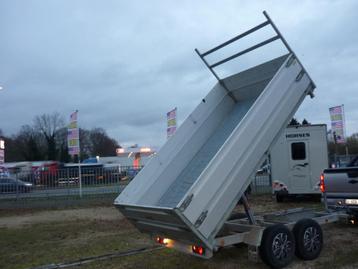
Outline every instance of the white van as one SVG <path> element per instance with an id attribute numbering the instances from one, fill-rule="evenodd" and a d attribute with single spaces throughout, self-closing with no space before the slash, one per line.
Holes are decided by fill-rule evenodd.
<path id="1" fill-rule="evenodd" d="M 320 194 L 319 184 L 320 180 L 320 175 L 323 170 L 328 167 L 327 132 L 327 128 L 325 124 L 313 125 L 289 126 L 274 144 L 270 151 L 271 175 L 273 189 L 273 193 L 276 197 L 277 201 L 280 202 L 286 197 L 290 195 L 303 195 Z"/>

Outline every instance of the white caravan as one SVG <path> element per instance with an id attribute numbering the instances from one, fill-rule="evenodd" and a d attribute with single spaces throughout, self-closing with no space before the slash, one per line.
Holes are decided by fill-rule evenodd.
<path id="1" fill-rule="evenodd" d="M 327 136 L 327 129 L 325 124 L 318 125 L 288 126 L 270 150 L 271 174 L 273 192 L 276 196 L 277 201 L 280 202 L 289 195 L 297 195 L 320 194 L 319 184 L 320 182 L 320 175 L 323 170 L 328 167 Z"/>

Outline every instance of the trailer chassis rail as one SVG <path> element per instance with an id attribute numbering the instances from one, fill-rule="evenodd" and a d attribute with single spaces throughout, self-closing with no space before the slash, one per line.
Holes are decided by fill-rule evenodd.
<path id="1" fill-rule="evenodd" d="M 321 225 L 348 219 L 348 215 L 341 212 L 317 212 L 312 209 L 297 208 L 288 210 L 276 212 L 260 216 L 261 215 L 255 216 L 256 220 L 256 224 L 250 224 L 249 218 L 234 219 L 226 222 L 223 229 L 224 229 L 226 233 L 232 233 L 228 235 L 220 236 L 215 238 L 217 248 L 223 247 L 235 244 L 244 243 L 256 247 L 260 246 L 263 231 L 267 227 L 276 224 L 283 224 L 290 229 L 301 219 L 309 218 Z"/>
<path id="2" fill-rule="evenodd" d="M 202 247 L 200 246 L 196 246 L 191 243 L 168 239 L 161 235 L 156 235 L 152 238 L 158 242 L 158 239 L 167 240 L 164 245 L 169 248 L 173 248 L 185 253 L 187 253 L 202 258 L 208 259 L 212 257 L 214 252 L 218 251 L 221 248 L 243 243 L 248 245 L 248 256 L 251 261 L 259 261 L 258 249 L 261 244 L 263 233 L 266 228 L 277 224 L 281 224 L 292 230 L 297 222 L 304 219 L 310 219 L 321 225 L 342 221 L 349 222 L 349 215 L 340 211 L 333 212 L 331 211 L 315 211 L 314 209 L 300 208 L 296 208 L 269 213 L 261 215 L 254 215 L 254 213 L 251 209 L 245 195 L 244 194 L 241 200 L 245 211 L 244 216 L 226 221 L 223 226 L 217 237 L 215 237 L 215 245 L 214 249 L 206 249 L 201 254 L 193 252 L 193 247 Z"/>

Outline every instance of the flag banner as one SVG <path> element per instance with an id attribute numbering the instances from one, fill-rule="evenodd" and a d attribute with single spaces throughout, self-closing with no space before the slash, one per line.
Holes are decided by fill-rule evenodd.
<path id="1" fill-rule="evenodd" d="M 176 117 L 176 112 L 177 108 L 176 108 L 172 110 L 167 113 L 167 116 L 168 120 L 171 119 L 175 119 Z"/>
<path id="2" fill-rule="evenodd" d="M 76 111 L 70 115 L 70 122 L 68 128 L 67 135 L 68 151 L 69 155 L 73 156 L 74 155 L 78 155 L 80 152 L 79 134 L 79 130 L 77 124 L 77 117 L 78 111 Z"/>
<path id="3" fill-rule="evenodd" d="M 78 139 L 71 139 L 69 140 L 68 141 L 68 146 L 71 147 L 78 147 L 79 146 Z"/>
<path id="4" fill-rule="evenodd" d="M 70 116 L 70 122 L 77 121 L 77 115 L 78 111 L 73 112 Z"/>
<path id="5" fill-rule="evenodd" d="M 78 155 L 79 153 L 79 147 L 71 147 L 73 148 L 69 148 L 69 155 L 73 155 L 71 156 L 75 155 Z"/>
<path id="6" fill-rule="evenodd" d="M 332 122 L 332 124 L 330 125 L 332 125 L 334 129 L 342 129 L 343 127 L 343 123 L 340 121 L 336 121 L 338 122 Z"/>
<path id="7" fill-rule="evenodd" d="M 75 122 L 70 122 L 69 127 L 67 128 L 72 129 L 76 129 L 77 127 L 77 121 L 73 121 Z"/>
<path id="8" fill-rule="evenodd" d="M 177 126 L 176 126 L 177 108 L 174 108 L 174 109 L 168 112 L 167 113 L 167 138 L 171 137 L 176 131 Z"/>
<path id="9" fill-rule="evenodd" d="M 171 127 L 167 128 L 167 131 L 168 137 L 173 135 L 175 133 L 176 129 L 175 127 Z"/>
<path id="10" fill-rule="evenodd" d="M 341 114 L 331 114 L 331 118 L 330 116 L 332 122 L 337 121 L 342 121 L 343 119 Z"/>
<path id="11" fill-rule="evenodd" d="M 337 106 L 329 108 L 331 123 L 332 132 L 335 143 L 344 143 L 346 142 L 345 135 L 345 131 L 344 112 L 344 107 L 342 104 L 341 106 Z"/>
<path id="12" fill-rule="evenodd" d="M 343 111 L 342 106 L 335 106 L 337 107 L 333 107 L 329 108 L 331 114 L 342 114 Z"/>
<path id="13" fill-rule="evenodd" d="M 79 133 L 77 128 L 75 129 L 68 129 L 68 139 L 78 139 L 79 137 Z"/>
<path id="14" fill-rule="evenodd" d="M 171 119 L 169 120 L 168 121 L 168 126 L 176 126 L 176 119 Z"/>

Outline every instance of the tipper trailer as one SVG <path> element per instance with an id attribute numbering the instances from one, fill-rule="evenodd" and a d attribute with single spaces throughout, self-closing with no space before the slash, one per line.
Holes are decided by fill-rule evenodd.
<path id="1" fill-rule="evenodd" d="M 299 256 L 306 259 L 318 256 L 322 245 L 322 234 L 319 224 L 334 221 L 339 218 L 339 214 L 317 213 L 306 210 L 294 210 L 255 217 L 249 207 L 244 193 L 257 169 L 263 161 L 270 147 L 287 125 L 307 94 L 312 97 L 315 85 L 295 54 L 291 49 L 265 11 L 266 21 L 226 42 L 204 53 L 196 51 L 205 64 L 219 81 L 191 114 L 187 118 L 176 132 L 115 200 L 115 206 L 142 232 L 150 234 L 158 243 L 201 257 L 209 258 L 221 247 L 241 243 L 249 244 L 249 253 L 259 253 L 264 262 L 273 267 L 282 267 L 291 262 L 296 248 Z M 277 40 L 281 40 L 288 53 L 223 79 L 219 78 L 214 68 L 246 53 Z M 213 64 L 208 63 L 206 56 L 266 26 L 271 26 L 276 35 L 251 47 Z M 241 198 L 245 209 L 246 215 L 233 220 L 230 215 Z M 304 238 L 308 240 L 309 246 L 304 247 Z M 294 225 L 293 232 L 289 231 Z"/>

